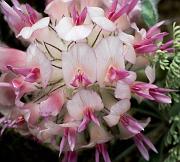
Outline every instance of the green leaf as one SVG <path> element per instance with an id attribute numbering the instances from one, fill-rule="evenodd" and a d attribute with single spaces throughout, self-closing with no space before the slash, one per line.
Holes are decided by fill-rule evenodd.
<path id="1" fill-rule="evenodd" d="M 148 26 L 152 26 L 157 23 L 158 19 L 158 15 L 156 7 L 157 7 L 157 2 L 153 0 L 154 1 L 150 0 L 142 0 L 142 12 L 141 10 L 142 18 L 143 16 L 145 22 Z"/>

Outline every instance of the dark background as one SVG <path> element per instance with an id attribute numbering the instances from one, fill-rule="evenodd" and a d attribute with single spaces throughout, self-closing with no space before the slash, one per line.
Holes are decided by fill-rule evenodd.
<path id="1" fill-rule="evenodd" d="M 39 144 L 34 140 L 30 138 L 22 137 L 18 134 L 14 132 L 11 130 L 7 130 L 0 138 L 0 162 L 17 162 L 15 161 L 22 162 L 55 162 L 62 161 L 58 159 L 58 152 L 54 152 L 49 149 L 46 147 Z M 180 24 L 180 0 L 161 0 L 158 6 L 158 7 L 160 18 L 162 21 L 164 19 L 169 20 L 169 26 L 173 22 L 178 22 L 176 23 Z M 21 43 L 21 42 L 16 39 L 15 38 L 12 32 L 9 32 L 9 29 L 6 23 L 3 19 L 1 13 L 0 16 L 0 42 L 2 41 L 3 42 L 9 46 L 12 47 L 21 49 L 25 49 L 25 48 Z M 120 161 L 122 162 L 131 162 L 131 161 L 135 162 L 139 161 L 139 154 L 135 148 L 134 150 L 132 145 L 132 141 L 127 142 L 123 142 L 117 141 L 117 143 L 111 148 L 110 149 L 110 154 L 111 156 L 115 154 L 116 156 L 120 151 L 121 153 L 122 148 L 126 148 L 129 146 L 131 146 L 128 150 L 132 150 L 131 154 L 130 154 L 124 159 Z M 94 161 L 94 156 L 94 151 L 90 150 L 83 152 L 80 156 L 78 161 L 85 162 L 89 162 Z M 43 0 L 29 0 L 25 1 L 29 3 L 32 5 L 36 6 L 37 10 L 42 12 L 45 6 Z M 160 162 L 159 160 L 155 162 Z M 155 156 L 155 154 L 152 155 Z"/>

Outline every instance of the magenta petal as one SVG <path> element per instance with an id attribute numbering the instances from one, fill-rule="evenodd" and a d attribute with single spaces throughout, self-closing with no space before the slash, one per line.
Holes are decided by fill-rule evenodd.
<path id="1" fill-rule="evenodd" d="M 144 45 L 135 49 L 137 53 L 143 53 L 141 54 L 148 53 L 149 53 L 157 51 L 158 47 L 157 46 L 153 44 L 148 44 L 150 45 Z"/>
<path id="2" fill-rule="evenodd" d="M 152 95 L 154 99 L 159 102 L 164 103 L 168 103 L 166 104 L 172 103 L 171 98 L 172 97 L 167 96 L 164 94 L 157 92 L 151 92 L 150 90 L 151 97 Z"/>
<path id="3" fill-rule="evenodd" d="M 100 124 L 98 118 L 94 115 L 95 114 L 91 112 L 90 115 L 91 120 L 97 125 L 100 126 Z"/>
<path id="4" fill-rule="evenodd" d="M 59 156 L 60 156 L 64 148 L 66 140 L 66 137 L 64 135 L 61 140 L 61 142 L 59 148 Z"/>
<path id="5" fill-rule="evenodd" d="M 134 137 L 134 141 L 138 149 L 144 158 L 144 159 L 148 161 L 149 159 L 149 155 L 148 151 L 141 140 L 140 140 L 136 137 Z"/>
<path id="6" fill-rule="evenodd" d="M 127 12 L 128 15 L 134 8 L 137 4 L 139 0 L 132 0 L 129 6 L 129 8 Z"/>
<path id="7" fill-rule="evenodd" d="M 26 4 L 26 9 L 28 13 L 30 22 L 33 24 L 37 22 L 38 18 L 36 13 L 32 7 L 28 4 Z"/>
<path id="8" fill-rule="evenodd" d="M 95 158 L 95 162 L 99 162 L 99 152 L 97 148 L 96 147 Z"/>
<path id="9" fill-rule="evenodd" d="M 153 35 L 159 33 L 157 32 L 161 32 L 160 31 L 159 27 L 164 24 L 164 21 L 162 21 L 156 24 L 148 30 L 147 35 L 145 35 L 149 38 L 153 36 Z"/>
<path id="10" fill-rule="evenodd" d="M 173 40 L 171 40 L 165 43 L 166 44 L 161 45 L 161 48 L 159 49 L 164 50 L 169 47 L 173 45 Z"/>
<path id="11" fill-rule="evenodd" d="M 156 153 L 158 153 L 157 149 L 155 147 L 152 143 L 148 138 L 141 134 L 143 136 L 143 140 L 146 145 L 152 150 Z"/>
<path id="12" fill-rule="evenodd" d="M 74 129 L 73 131 L 70 127 L 68 133 L 68 140 L 69 146 L 71 151 L 74 151 L 76 140 L 76 133 Z"/>
<path id="13" fill-rule="evenodd" d="M 110 20 L 114 22 L 115 21 L 121 16 L 128 11 L 129 7 L 128 5 L 124 5 L 121 9 L 110 18 Z"/>
<path id="14" fill-rule="evenodd" d="M 77 162 L 77 156 L 76 152 L 70 152 L 70 156 L 68 160 L 70 161 L 68 162 Z"/>
<path id="15" fill-rule="evenodd" d="M 87 7 L 85 7 L 81 13 L 79 17 L 79 23 L 78 21 L 79 25 L 84 23 L 85 20 L 87 15 Z"/>
<path id="16" fill-rule="evenodd" d="M 102 150 L 102 154 L 105 162 L 111 162 L 108 151 L 107 150 L 107 149 L 103 143 L 101 146 Z"/>
<path id="17" fill-rule="evenodd" d="M 78 132 L 82 132 L 83 131 L 86 129 L 87 125 L 90 121 L 90 119 L 88 117 L 84 116 L 83 120 L 79 126 L 78 128 Z"/>

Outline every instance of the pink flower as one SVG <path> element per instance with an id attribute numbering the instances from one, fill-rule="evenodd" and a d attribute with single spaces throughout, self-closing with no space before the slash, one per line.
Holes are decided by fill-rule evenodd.
<path id="1" fill-rule="evenodd" d="M 101 111 L 103 108 L 103 104 L 101 99 L 97 93 L 93 91 L 85 90 L 81 90 L 75 94 L 72 99 L 67 102 L 67 109 L 70 116 L 76 120 L 81 121 L 81 123 L 78 128 L 78 132 L 82 132 L 85 128 L 86 130 L 87 125 L 92 121 L 99 126 L 100 126 L 99 120 L 95 114 L 95 112 Z"/>
<path id="2" fill-rule="evenodd" d="M 148 138 L 146 137 L 141 133 L 138 134 L 133 137 L 133 138 L 136 145 L 138 149 L 144 158 L 144 159 L 148 161 L 149 159 L 149 155 L 147 147 L 148 148 L 152 150 L 156 153 L 158 153 L 158 152 L 154 146 Z"/>
<path id="3" fill-rule="evenodd" d="M 87 86 L 95 82 L 96 80 L 96 59 L 95 54 L 92 48 L 91 48 L 87 45 L 83 43 L 81 43 L 74 45 L 68 52 L 64 52 L 62 55 L 62 67 L 64 79 L 66 84 L 69 86 L 76 88 L 84 86 Z"/>

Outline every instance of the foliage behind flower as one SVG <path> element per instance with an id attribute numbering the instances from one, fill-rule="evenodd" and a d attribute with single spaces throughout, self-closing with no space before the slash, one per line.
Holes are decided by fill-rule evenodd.
<path id="1" fill-rule="evenodd" d="M 19 50 L 2 47 L 0 47 L 0 69 L 2 73 L 0 80 L 0 98 L 1 112 L 4 116 L 0 119 L 0 123 L 2 127 L 1 134 L 7 128 L 14 128 L 24 135 L 31 134 L 43 143 L 47 143 L 55 149 L 59 150 L 59 155 L 64 154 L 64 161 L 72 162 L 77 160 L 77 153 L 83 149 L 95 148 L 95 161 L 98 162 L 101 154 L 105 162 L 111 162 L 107 145 L 112 139 L 133 139 L 135 144 L 145 160 L 149 160 L 148 148 L 157 153 L 159 153 L 148 138 L 143 135 L 144 128 L 150 123 L 150 118 L 145 119 L 143 115 L 140 120 L 135 119 L 132 115 L 133 107 L 132 102 L 135 98 L 138 103 L 148 100 L 162 104 L 169 104 L 173 102 L 167 93 L 177 92 L 175 89 L 163 88 L 155 84 L 156 78 L 156 68 L 157 64 L 156 59 L 158 52 L 174 53 L 173 41 L 164 42 L 163 39 L 169 33 L 165 32 L 161 32 L 160 28 L 164 23 L 164 21 L 158 23 L 148 29 L 139 29 L 132 15 L 136 14 L 137 5 L 140 5 L 137 0 L 109 1 L 97 0 L 99 1 L 80 0 L 73 1 L 57 0 L 51 1 L 47 6 L 45 10 L 49 17 L 41 18 L 40 14 L 27 4 L 19 4 L 18 0 L 13 0 L 13 7 L 11 7 L 4 1 L 0 2 L 5 19 L 16 35 L 22 41 L 29 41 L 29 46 L 25 52 Z M 142 70 L 146 77 L 146 82 L 139 79 L 139 69 Z M 60 138 L 60 142 L 55 139 Z M 115 133 L 112 129 L 116 129 Z"/>

